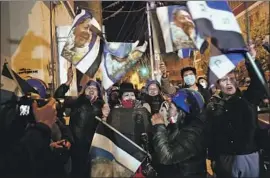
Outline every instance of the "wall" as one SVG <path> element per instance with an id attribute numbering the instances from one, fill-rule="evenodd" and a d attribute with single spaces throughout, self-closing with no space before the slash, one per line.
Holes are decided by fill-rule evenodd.
<path id="1" fill-rule="evenodd" d="M 59 2 L 55 5 L 52 6 L 56 7 L 52 11 L 52 16 L 50 16 L 50 2 L 36 1 L 6 1 L 1 3 L 1 63 L 6 59 L 8 59 L 12 69 L 25 79 L 29 77 L 39 78 L 49 84 L 53 82 L 56 84 L 55 89 L 61 81 L 59 80 L 58 75 L 59 70 L 58 62 L 55 32 L 55 26 L 64 25 L 70 25 L 72 22 L 72 18 L 64 6 L 64 5 Z M 54 72 L 50 70 L 54 64 Z M 73 6 L 72 0 L 70 1 L 72 6 Z M 53 73 L 55 77 L 53 78 Z"/>

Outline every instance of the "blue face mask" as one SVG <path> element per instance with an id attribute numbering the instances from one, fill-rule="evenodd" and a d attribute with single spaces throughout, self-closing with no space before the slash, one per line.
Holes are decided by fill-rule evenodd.
<path id="1" fill-rule="evenodd" d="M 195 75 L 186 75 L 188 76 L 184 76 L 184 81 L 186 85 L 190 86 L 195 84 L 196 80 Z"/>

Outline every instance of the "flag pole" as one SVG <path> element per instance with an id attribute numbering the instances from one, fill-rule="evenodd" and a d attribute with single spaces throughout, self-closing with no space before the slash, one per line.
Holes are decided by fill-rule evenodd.
<path id="1" fill-rule="evenodd" d="M 95 116 L 96 119 L 105 125 L 112 130 L 118 134 L 133 145 L 134 146 L 139 149 L 143 152 L 148 155 L 148 153 L 142 148 L 134 142 L 121 133 L 116 129 L 107 123 L 99 117 L 97 116 Z"/>
<path id="2" fill-rule="evenodd" d="M 268 97 L 269 99 L 270 97 L 270 92 L 268 87 L 266 81 L 265 81 L 263 76 L 255 62 L 253 58 L 248 51 L 246 54 L 246 56 L 253 68 L 256 74 L 261 82 L 261 83 L 264 87 L 265 90 Z"/>
<path id="3" fill-rule="evenodd" d="M 148 1 L 146 4 L 147 8 L 146 6 L 147 10 L 147 18 L 148 28 L 149 44 L 150 56 L 151 72 L 151 77 L 153 81 L 155 79 L 154 72 L 154 60 L 153 53 L 152 38 L 151 26 L 150 17 L 150 9 Z"/>
<path id="4" fill-rule="evenodd" d="M 248 51 L 246 54 L 246 56 L 254 70 L 265 90 L 268 97 L 269 99 L 270 97 L 270 92 L 268 87 L 266 81 L 265 81 L 263 76 L 255 62 L 253 58 Z M 246 13 L 245 12 L 246 18 L 246 26 L 247 40 L 247 44 L 250 44 L 250 32 L 249 19 L 248 6 L 247 2 L 244 2 L 245 9 Z"/>

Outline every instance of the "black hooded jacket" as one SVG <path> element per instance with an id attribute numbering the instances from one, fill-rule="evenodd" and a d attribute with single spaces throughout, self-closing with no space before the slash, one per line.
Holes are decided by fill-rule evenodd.
<path id="1" fill-rule="evenodd" d="M 89 99 L 82 93 L 77 99 L 73 99 L 69 97 L 65 97 L 64 107 L 71 108 L 70 121 L 69 125 L 73 135 L 75 144 L 73 144 L 72 148 L 72 166 L 73 164 L 72 171 L 74 176 L 86 177 L 89 175 L 88 154 L 94 134 L 97 126 L 99 122 L 95 117 L 96 116 L 102 117 L 102 109 L 104 102 L 102 99 L 98 98 L 95 102 L 91 103 Z M 63 98 L 63 97 L 68 90 L 70 88 L 64 84 L 57 89 L 55 93 L 55 97 Z"/>
<path id="2" fill-rule="evenodd" d="M 155 154 L 154 158 L 157 158 L 158 162 L 162 164 L 155 168 L 158 170 L 159 177 L 168 177 L 172 178 L 175 177 L 179 178 L 191 176 L 202 177 L 202 178 L 206 177 L 206 162 L 205 164 L 206 156 L 206 152 L 205 133 L 204 129 L 205 127 L 205 123 L 203 119 L 194 119 L 189 123 L 184 125 L 179 123 L 170 125 L 166 128 L 165 125 L 159 124 L 160 125 L 155 125 L 153 130 L 154 134 L 153 141 L 153 146 L 155 149 Z"/>

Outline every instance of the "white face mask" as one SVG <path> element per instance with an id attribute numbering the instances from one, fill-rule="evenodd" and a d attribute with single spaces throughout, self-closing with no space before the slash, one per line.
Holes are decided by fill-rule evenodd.
<path id="1" fill-rule="evenodd" d="M 195 75 L 186 75 L 188 76 L 184 76 L 184 81 L 186 85 L 191 86 L 195 84 L 196 80 Z"/>
<path id="2" fill-rule="evenodd" d="M 201 82 L 200 84 L 202 85 L 205 90 L 207 86 L 207 84 L 205 82 Z"/>

